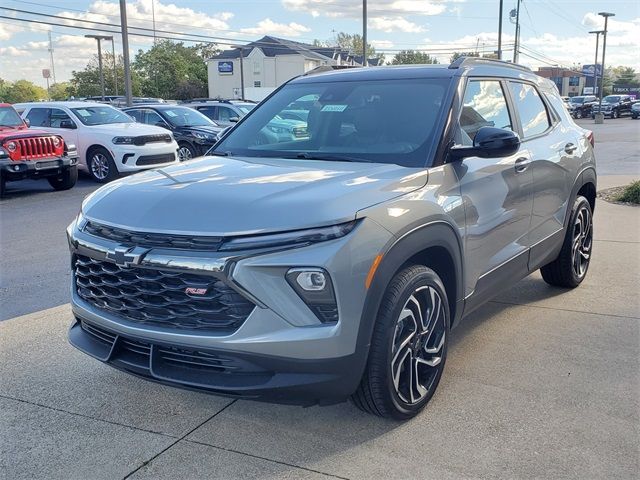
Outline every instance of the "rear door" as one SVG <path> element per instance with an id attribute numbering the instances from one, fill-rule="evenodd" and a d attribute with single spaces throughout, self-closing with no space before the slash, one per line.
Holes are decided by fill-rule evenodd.
<path id="1" fill-rule="evenodd" d="M 509 81 L 509 87 L 517 113 L 523 149 L 527 152 L 531 160 L 531 170 L 533 177 L 533 206 L 529 242 L 532 248 L 530 263 L 531 268 L 536 268 L 546 253 L 553 249 L 563 238 L 563 225 L 579 158 L 581 154 L 580 140 L 574 128 L 568 123 L 563 123 L 557 113 L 546 103 L 537 86 L 521 81 Z"/>
<path id="2" fill-rule="evenodd" d="M 532 208 L 532 187 L 533 179 L 529 164 L 529 153 L 525 147 L 511 156 L 490 159 L 477 157 L 466 158 L 456 165 L 456 172 L 459 178 L 466 215 L 465 255 L 466 259 L 466 295 L 474 293 L 473 298 L 479 302 L 499 284 L 516 275 L 524 275 L 527 270 L 528 235 Z M 460 134 L 459 142 L 464 145 L 471 145 L 478 130 L 483 127 L 495 127 L 517 131 L 517 125 L 510 110 L 506 83 L 498 79 L 471 79 L 467 83 L 459 122 Z"/>

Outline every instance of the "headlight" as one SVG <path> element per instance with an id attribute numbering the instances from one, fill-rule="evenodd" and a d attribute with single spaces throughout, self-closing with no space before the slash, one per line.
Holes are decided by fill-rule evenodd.
<path id="1" fill-rule="evenodd" d="M 287 129 L 283 128 L 284 127 L 272 126 L 268 126 L 269 130 L 270 130 L 274 133 L 278 134 L 282 134 L 287 133 Z"/>
<path id="2" fill-rule="evenodd" d="M 193 136 L 201 140 L 212 141 L 212 142 L 216 140 L 216 137 L 213 135 L 200 132 L 193 132 Z"/>
<path id="3" fill-rule="evenodd" d="M 117 144 L 124 144 L 129 145 L 134 144 L 134 137 L 118 136 L 119 137 L 115 137 L 112 139 L 112 143 Z"/>
<path id="4" fill-rule="evenodd" d="M 10 141 L 5 144 L 5 148 L 8 149 L 6 150 L 12 153 L 16 151 L 17 147 L 17 143 L 13 141 Z"/>
<path id="5" fill-rule="evenodd" d="M 52 137 L 52 142 L 54 147 L 59 147 L 61 143 L 61 141 L 59 137 Z"/>
<path id="6" fill-rule="evenodd" d="M 343 237 L 352 231 L 358 222 L 356 221 L 355 221 L 332 226 L 286 232 L 282 233 L 259 235 L 254 235 L 232 238 L 224 242 L 219 249 L 221 251 L 235 251 L 290 246 L 304 246 Z"/>

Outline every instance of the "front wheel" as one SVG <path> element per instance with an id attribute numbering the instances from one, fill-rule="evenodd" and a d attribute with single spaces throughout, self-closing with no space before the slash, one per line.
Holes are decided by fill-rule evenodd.
<path id="1" fill-rule="evenodd" d="M 446 291 L 441 280 L 433 270 L 420 265 L 414 265 L 401 270 L 391 281 L 382 300 L 375 326 L 367 364 L 361 383 L 352 397 L 354 404 L 363 411 L 381 416 L 404 420 L 413 417 L 423 409 L 434 394 L 444 369 L 447 351 L 450 315 Z"/>
<path id="2" fill-rule="evenodd" d="M 581 119 L 583 116 L 581 111 L 579 110 L 577 110 L 575 114 L 575 118 L 577 119 Z"/>
<path id="3" fill-rule="evenodd" d="M 562 248 L 557 258 L 540 269 L 544 281 L 551 285 L 569 288 L 575 288 L 585 279 L 592 255 L 593 239 L 593 218 L 591 206 L 586 198 L 582 196 L 578 196 L 575 201 Z"/>
<path id="4" fill-rule="evenodd" d="M 49 183 L 55 190 L 59 191 L 71 189 L 77 182 L 78 174 L 77 166 L 71 166 L 63 172 L 63 173 L 56 177 L 50 177 L 47 179 Z"/>
<path id="5" fill-rule="evenodd" d="M 613 110 L 611 115 L 613 120 L 614 119 L 615 119 L 619 118 L 619 112 L 617 110 Z"/>
<path id="6" fill-rule="evenodd" d="M 180 143 L 178 150 L 178 157 L 180 162 L 184 161 L 189 160 L 196 157 L 196 153 L 193 147 L 186 143 Z"/>
<path id="7" fill-rule="evenodd" d="M 87 166 L 90 174 L 94 180 L 100 183 L 106 183 L 118 177 L 119 173 L 111 155 L 106 149 L 99 147 L 100 148 L 95 148 L 88 153 L 87 158 Z"/>

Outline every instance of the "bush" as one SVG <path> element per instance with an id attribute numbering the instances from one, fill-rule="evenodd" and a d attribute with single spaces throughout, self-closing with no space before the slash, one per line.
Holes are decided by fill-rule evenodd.
<path id="1" fill-rule="evenodd" d="M 632 203 L 636 204 L 640 204 L 640 181 L 636 181 L 624 188 L 624 190 L 616 197 L 616 201 Z"/>

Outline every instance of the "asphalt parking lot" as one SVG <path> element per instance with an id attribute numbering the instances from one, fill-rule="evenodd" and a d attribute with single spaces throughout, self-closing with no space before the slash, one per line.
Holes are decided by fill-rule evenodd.
<path id="1" fill-rule="evenodd" d="M 569 291 L 548 287 L 537 273 L 522 281 L 470 316 L 453 334 L 444 379 L 428 408 L 414 420 L 403 424 L 364 415 L 348 403 L 327 407 L 299 408 L 228 399 L 156 385 L 113 370 L 72 349 L 65 339 L 71 316 L 67 303 L 69 271 L 64 229 L 77 212 L 82 198 L 96 187 L 84 179 L 69 192 L 49 192 L 47 183 L 25 182 L 13 186 L 7 199 L 0 202 L 0 303 L 0 423 L 0 478 L 62 478 L 66 479 L 121 478 L 503 478 L 638 478 L 640 459 L 640 208 L 599 202 L 596 209 L 594 257 L 588 277 L 579 289 Z M 640 123 L 623 118 L 598 126 L 585 119 L 579 123 L 595 131 L 601 188 L 624 184 L 640 176 Z"/>

